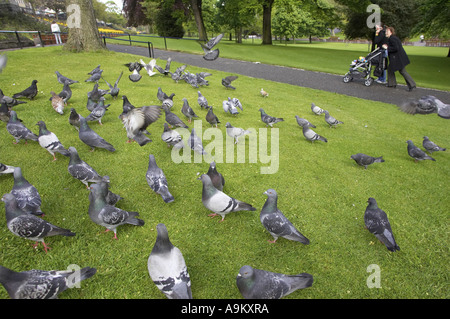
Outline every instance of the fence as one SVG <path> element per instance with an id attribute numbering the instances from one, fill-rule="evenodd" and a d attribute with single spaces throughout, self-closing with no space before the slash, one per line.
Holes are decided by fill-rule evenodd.
<path id="1" fill-rule="evenodd" d="M 144 41 L 132 40 L 130 34 L 123 34 L 109 33 L 105 33 L 101 32 L 100 35 L 102 38 L 105 45 L 106 47 L 106 39 L 113 39 L 117 41 L 124 41 L 128 42 L 131 47 L 133 42 L 138 43 L 147 43 L 149 55 L 150 58 L 154 58 L 154 54 L 153 43 L 149 41 Z M 128 35 L 128 40 L 126 39 L 119 39 L 116 37 L 123 36 L 121 37 L 126 36 L 124 35 Z"/>

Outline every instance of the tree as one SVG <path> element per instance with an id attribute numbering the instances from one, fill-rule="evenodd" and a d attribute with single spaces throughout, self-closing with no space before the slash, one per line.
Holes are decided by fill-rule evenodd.
<path id="1" fill-rule="evenodd" d="M 127 19 L 127 26 L 137 27 L 140 25 L 146 25 L 151 24 L 147 16 L 146 12 L 144 8 L 144 0 L 123 0 L 123 8 L 124 14 Z"/>
<path id="2" fill-rule="evenodd" d="M 199 36 L 199 40 L 206 41 L 208 40 L 207 34 L 205 26 L 203 19 L 202 6 L 202 0 L 190 0 L 190 7 L 193 13 L 194 17 L 196 23 Z"/>
<path id="3" fill-rule="evenodd" d="M 218 12 L 217 19 L 220 24 L 224 26 L 227 26 L 232 29 L 235 33 L 235 38 L 237 43 L 242 43 L 242 31 L 244 27 L 254 25 L 256 18 L 256 13 L 259 7 L 258 1 L 254 0 L 243 1 L 239 0 L 218 0 L 217 3 Z"/>
<path id="4" fill-rule="evenodd" d="M 159 36 L 169 37 L 182 38 L 184 35 L 183 22 L 182 18 L 183 14 L 181 13 L 179 8 L 176 7 L 178 1 L 166 1 L 162 2 L 161 6 L 158 11 L 156 15 L 155 21 L 157 30 Z"/>
<path id="5" fill-rule="evenodd" d="M 263 33 L 262 40 L 262 44 L 269 45 L 273 44 L 272 43 L 272 8 L 274 1 L 275 0 L 264 0 L 263 2 L 262 0 L 263 14 L 263 20 L 262 27 Z"/>
<path id="6" fill-rule="evenodd" d="M 63 49 L 77 52 L 86 51 L 95 51 L 104 49 L 104 45 L 101 40 L 97 26 L 92 0 L 66 0 L 67 24 L 69 29 L 67 41 Z"/>

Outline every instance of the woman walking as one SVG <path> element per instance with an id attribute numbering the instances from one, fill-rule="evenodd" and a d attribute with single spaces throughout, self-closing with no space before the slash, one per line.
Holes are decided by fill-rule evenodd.
<path id="1" fill-rule="evenodd" d="M 387 86 L 395 88 L 397 84 L 396 79 L 395 72 L 398 71 L 404 78 L 408 87 L 407 91 L 412 91 L 416 86 L 416 84 L 410 75 L 406 72 L 406 67 L 410 62 L 410 61 L 402 45 L 401 41 L 395 34 L 395 30 L 391 27 L 386 27 L 386 36 L 389 40 L 388 39 L 388 44 L 384 44 L 383 47 L 388 50 L 389 61 L 388 70 L 388 82 Z"/>

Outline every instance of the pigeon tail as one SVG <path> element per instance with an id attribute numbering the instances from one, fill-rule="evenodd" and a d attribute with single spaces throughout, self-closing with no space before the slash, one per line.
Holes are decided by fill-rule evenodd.
<path id="1" fill-rule="evenodd" d="M 129 212 L 129 217 L 126 222 L 128 224 L 134 225 L 137 226 L 142 226 L 146 223 L 144 221 L 138 218 L 135 217 L 139 216 L 139 214 L 138 212 Z"/>
<path id="2" fill-rule="evenodd" d="M 174 197 L 171 193 L 167 191 L 167 192 L 162 193 L 160 194 L 163 199 L 165 203 L 170 203 L 174 201 Z"/>
<path id="3" fill-rule="evenodd" d="M 305 273 L 300 273 L 302 274 L 294 275 L 289 275 L 288 277 L 292 286 L 291 287 L 292 290 L 302 289 L 307 288 L 312 286 L 313 282 L 313 277 L 311 274 Z"/>
<path id="4" fill-rule="evenodd" d="M 250 204 L 240 201 L 239 200 L 238 205 L 239 203 L 238 208 L 241 210 L 251 211 L 255 211 L 257 209 Z"/>

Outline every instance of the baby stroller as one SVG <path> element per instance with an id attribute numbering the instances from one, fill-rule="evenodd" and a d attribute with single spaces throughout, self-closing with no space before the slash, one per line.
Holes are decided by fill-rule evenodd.
<path id="1" fill-rule="evenodd" d="M 371 77 L 371 73 L 373 66 L 377 66 L 374 71 L 374 76 L 380 76 L 386 67 L 386 62 L 383 56 L 383 51 L 381 48 L 377 48 L 377 49 L 371 52 L 365 57 L 360 57 L 356 60 L 352 61 L 349 71 L 344 75 L 343 80 L 344 83 L 347 83 L 351 81 L 355 78 L 364 79 L 365 86 L 369 86 L 373 83 L 374 79 Z"/>

